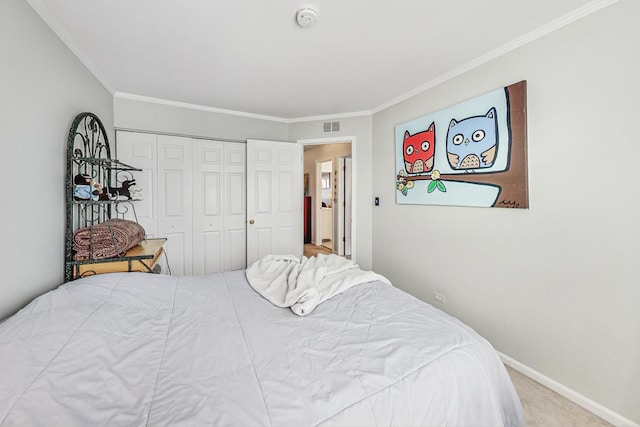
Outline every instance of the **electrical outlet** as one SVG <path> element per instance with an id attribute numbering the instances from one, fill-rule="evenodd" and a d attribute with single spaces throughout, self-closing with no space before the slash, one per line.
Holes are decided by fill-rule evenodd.
<path id="1" fill-rule="evenodd" d="M 438 302 L 444 305 L 445 303 L 445 296 L 442 294 L 438 292 L 434 292 L 433 295 L 433 299 Z"/>

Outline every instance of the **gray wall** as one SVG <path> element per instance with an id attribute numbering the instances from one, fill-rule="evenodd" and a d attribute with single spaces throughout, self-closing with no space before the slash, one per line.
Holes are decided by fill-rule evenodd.
<path id="1" fill-rule="evenodd" d="M 640 284 L 638 273 L 640 230 L 640 193 L 637 174 L 640 151 L 637 134 L 640 91 L 639 65 L 640 39 L 640 1 L 624 0 L 373 116 L 373 194 L 381 196 L 382 206 L 373 209 L 373 267 L 396 285 L 431 303 L 434 290 L 446 295 L 446 305 L 440 307 L 471 325 L 505 354 L 635 422 L 640 422 Z M 528 118 L 530 210 L 395 205 L 394 125 L 418 117 L 520 80 L 528 80 Z"/>
<path id="2" fill-rule="evenodd" d="M 3 0 L 0 4 L 0 104 L 0 206 L 0 272 L 0 319 L 13 313 L 36 296 L 60 284 L 64 274 L 64 217 L 65 213 L 64 190 L 66 137 L 73 118 L 80 112 L 91 111 L 100 116 L 108 130 L 113 128 L 113 106 L 111 94 L 98 82 L 24 0 Z"/>
<path id="3" fill-rule="evenodd" d="M 352 145 L 352 157 L 356 160 L 355 173 L 353 177 L 354 188 L 354 200 L 356 204 L 353 219 L 357 230 L 352 245 L 355 256 L 355 261 L 364 269 L 368 270 L 372 269 L 372 188 L 372 152 L 371 148 L 372 116 L 367 116 L 340 118 L 340 132 L 328 133 L 322 133 L 322 124 L 324 120 L 293 123 L 289 124 L 289 140 L 294 141 L 306 139 L 330 138 L 338 138 L 344 136 L 356 136 L 356 143 Z"/>

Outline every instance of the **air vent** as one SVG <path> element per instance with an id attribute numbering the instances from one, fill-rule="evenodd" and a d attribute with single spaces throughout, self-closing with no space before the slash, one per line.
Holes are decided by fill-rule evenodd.
<path id="1" fill-rule="evenodd" d="M 340 131 L 340 123 L 339 121 L 336 121 L 332 122 L 324 122 L 323 125 L 323 133 L 338 132 Z"/>

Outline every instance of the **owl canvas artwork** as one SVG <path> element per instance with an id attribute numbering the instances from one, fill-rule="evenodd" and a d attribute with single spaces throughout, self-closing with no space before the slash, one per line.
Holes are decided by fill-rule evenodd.
<path id="1" fill-rule="evenodd" d="M 407 131 L 405 131 L 403 143 L 403 151 L 405 168 L 407 173 L 412 174 L 417 174 L 431 171 L 434 159 L 433 158 L 435 146 L 435 123 L 432 122 L 428 129 L 424 131 L 416 133 L 412 135 Z"/>
<path id="2" fill-rule="evenodd" d="M 451 120 L 447 135 L 447 158 L 451 168 L 459 170 L 466 170 L 471 172 L 480 168 L 487 168 L 492 166 L 496 156 L 498 142 L 496 109 L 492 107 L 484 116 L 469 117 L 458 121 L 455 118 Z"/>
<path id="3" fill-rule="evenodd" d="M 396 203 L 401 204 L 413 204 L 515 208 L 528 208 L 528 190 L 526 136 L 526 81 L 521 81 L 451 106 L 399 124 L 395 126 L 395 169 Z"/>

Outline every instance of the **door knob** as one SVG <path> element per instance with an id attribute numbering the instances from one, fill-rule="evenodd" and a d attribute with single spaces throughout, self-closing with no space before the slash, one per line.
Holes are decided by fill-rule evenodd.
<path id="1" fill-rule="evenodd" d="M 252 219 L 250 219 L 249 222 L 250 224 L 254 224 L 255 221 Z"/>

